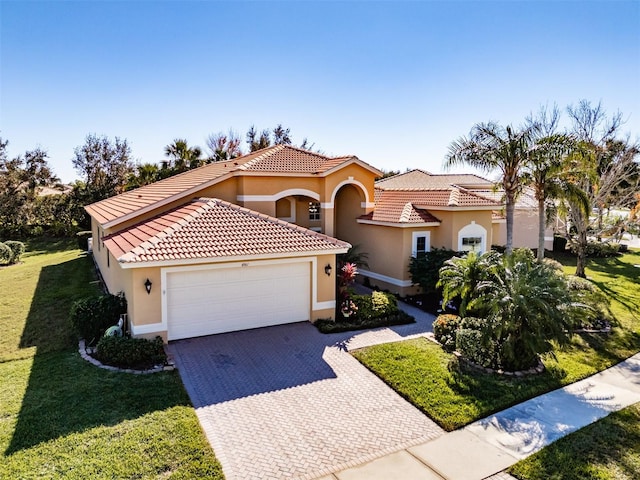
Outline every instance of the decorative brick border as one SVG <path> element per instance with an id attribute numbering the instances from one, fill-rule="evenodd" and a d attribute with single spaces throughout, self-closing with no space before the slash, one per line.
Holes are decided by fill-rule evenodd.
<path id="1" fill-rule="evenodd" d="M 84 339 L 80 339 L 79 342 L 78 351 L 81 357 L 86 361 L 98 367 L 106 370 L 134 374 L 150 374 L 165 371 L 172 371 L 175 369 L 175 365 L 172 359 L 168 356 L 166 365 L 157 365 L 150 369 L 145 370 L 125 369 L 103 364 L 91 355 L 91 354 L 95 352 L 95 347 L 86 347 Z"/>

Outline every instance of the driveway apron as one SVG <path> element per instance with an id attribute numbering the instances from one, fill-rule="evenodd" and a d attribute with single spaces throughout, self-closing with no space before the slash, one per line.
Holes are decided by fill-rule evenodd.
<path id="1" fill-rule="evenodd" d="M 296 478 L 311 479 L 360 464 L 401 449 L 420 444 L 441 435 L 443 431 L 433 422 L 389 388 L 348 353 L 348 349 L 421 335 L 430 330 L 432 318 L 423 317 L 416 324 L 374 330 L 370 332 L 323 335 L 306 322 L 177 341 L 169 346 L 204 431 L 222 466 L 227 480 Z"/>

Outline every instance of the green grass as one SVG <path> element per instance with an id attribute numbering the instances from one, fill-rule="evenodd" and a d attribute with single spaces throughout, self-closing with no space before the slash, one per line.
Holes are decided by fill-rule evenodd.
<path id="1" fill-rule="evenodd" d="M 77 345 L 67 320 L 69 307 L 75 299 L 98 293 L 90 260 L 75 248 L 75 242 L 63 241 L 31 242 L 21 264 L 0 270 L 1 323 L 5 331 L 0 340 L 0 478 L 200 478 L 223 479 L 222 471 L 202 431 L 176 371 L 150 375 L 135 375 L 105 371 L 83 361 L 76 351 Z"/>
<path id="2" fill-rule="evenodd" d="M 520 379 L 468 372 L 449 371 L 448 365 L 452 357 L 444 352 L 437 346 L 424 339 L 373 346 L 354 352 L 354 356 L 401 394 L 447 430 L 452 430 L 532 397 L 574 382 L 608 367 L 640 351 L 640 291 L 640 269 L 633 264 L 640 264 L 640 252 L 635 251 L 620 257 L 590 260 L 587 275 L 612 299 L 612 310 L 620 323 L 610 335 L 588 334 L 576 336 L 570 347 L 556 353 L 557 360 L 550 357 L 543 359 L 547 370 L 541 375 Z M 565 264 L 567 271 L 572 272 L 571 256 L 556 258 Z"/>
<path id="3" fill-rule="evenodd" d="M 508 472 L 520 479 L 535 480 L 583 480 L 588 479 L 611 480 L 634 480 L 640 478 L 640 404 L 636 404 L 623 410 L 611 414 L 603 419 L 559 440 L 510 468 Z"/>

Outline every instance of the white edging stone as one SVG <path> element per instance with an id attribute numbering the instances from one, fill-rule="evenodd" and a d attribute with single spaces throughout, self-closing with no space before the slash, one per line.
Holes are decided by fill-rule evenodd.
<path id="1" fill-rule="evenodd" d="M 127 369 L 112 366 L 103 364 L 90 354 L 95 352 L 95 347 L 86 347 L 85 340 L 80 338 L 79 342 L 78 351 L 81 357 L 86 361 L 98 367 L 109 371 L 113 371 L 132 374 L 150 374 L 165 371 L 172 371 L 175 369 L 175 365 L 169 361 L 167 365 L 157 365 L 150 369 L 145 370 Z"/>

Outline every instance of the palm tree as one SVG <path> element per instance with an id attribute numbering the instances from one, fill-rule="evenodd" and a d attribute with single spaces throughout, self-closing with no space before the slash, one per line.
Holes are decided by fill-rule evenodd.
<path id="1" fill-rule="evenodd" d="M 200 166 L 202 153 L 201 149 L 197 146 L 193 147 L 189 147 L 185 139 L 175 139 L 173 143 L 166 146 L 165 149 L 165 155 L 169 157 L 173 162 L 173 167 L 172 169 L 174 174 L 181 173 L 189 169 Z"/>
<path id="2" fill-rule="evenodd" d="M 544 253 L 547 201 L 551 199 L 567 199 L 576 205 L 581 206 L 583 211 L 589 211 L 589 201 L 586 193 L 572 180 L 584 172 L 577 172 L 567 159 L 570 154 L 575 151 L 576 142 L 570 135 L 562 134 L 551 134 L 538 137 L 534 141 L 534 147 L 525 170 L 524 181 L 533 187 L 535 197 L 538 203 L 538 246 L 537 259 L 540 263 L 544 258 Z"/>
<path id="3" fill-rule="evenodd" d="M 477 285 L 478 296 L 475 302 L 481 303 L 488 308 L 487 325 L 483 333 L 485 340 L 494 341 L 499 347 L 500 360 L 504 368 L 518 370 L 529 368 L 535 364 L 537 355 L 553 351 L 553 341 L 561 346 L 569 343 L 572 331 L 580 314 L 586 307 L 573 302 L 564 275 L 545 263 L 536 262 L 530 250 L 518 249 L 511 255 L 505 255 L 503 261 L 504 268 L 498 270 L 499 275 L 494 275 Z"/>
<path id="4" fill-rule="evenodd" d="M 521 176 L 523 168 L 528 161 L 532 146 L 532 141 L 535 127 L 530 125 L 523 127 L 519 130 L 509 126 L 504 127 L 494 122 L 475 124 L 468 137 L 462 137 L 452 143 L 445 159 L 445 167 L 449 168 L 455 165 L 466 164 L 487 172 L 497 169 L 501 171 L 501 183 L 504 193 L 505 201 L 507 236 L 506 243 L 506 253 L 511 253 L 513 246 L 513 231 L 515 204 L 516 199 L 522 188 Z"/>
<path id="5" fill-rule="evenodd" d="M 461 303 L 459 313 L 463 318 L 466 314 L 468 309 L 478 295 L 477 288 L 480 283 L 488 279 L 495 274 L 500 262 L 500 255 L 492 251 L 484 253 L 480 255 L 473 251 L 462 257 L 454 257 L 444 262 L 443 266 L 439 272 L 439 279 L 436 287 L 442 287 L 443 305 L 459 296 Z M 478 315 L 481 312 L 473 312 Z"/>

